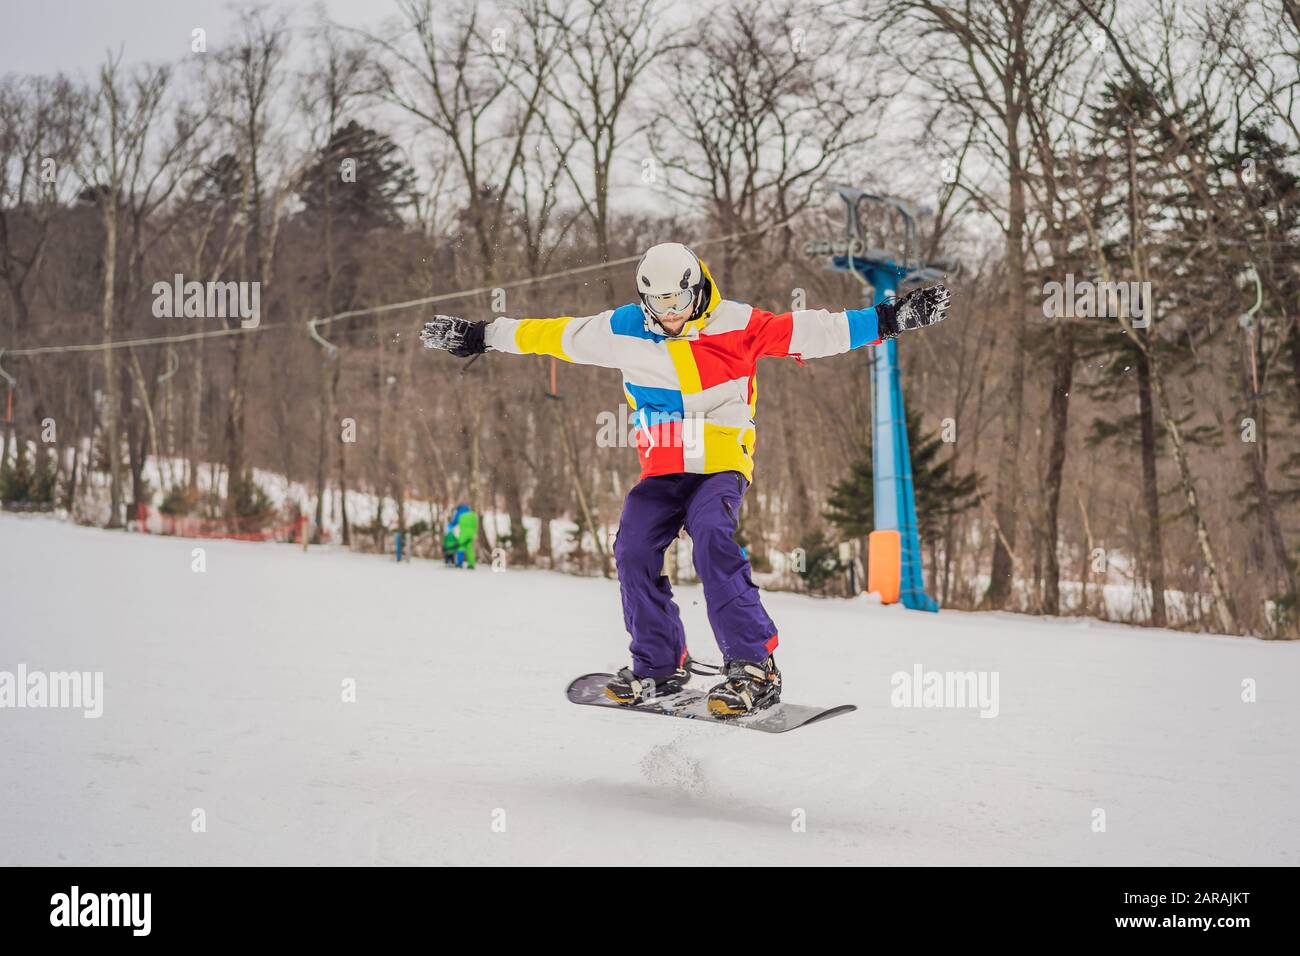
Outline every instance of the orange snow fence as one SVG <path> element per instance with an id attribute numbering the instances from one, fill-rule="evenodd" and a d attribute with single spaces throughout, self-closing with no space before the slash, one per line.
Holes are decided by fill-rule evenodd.
<path id="1" fill-rule="evenodd" d="M 900 597 L 901 579 L 901 533 L 892 529 L 870 532 L 868 543 L 868 592 L 879 592 L 883 603 L 888 604 L 897 603 Z"/>
<path id="2" fill-rule="evenodd" d="M 308 522 L 307 515 L 300 514 L 289 524 L 268 524 L 266 518 L 226 518 L 212 519 L 193 516 L 168 515 L 146 505 L 137 505 L 136 530 L 146 533 L 185 537 L 261 541 L 296 542 L 303 540 Z"/>

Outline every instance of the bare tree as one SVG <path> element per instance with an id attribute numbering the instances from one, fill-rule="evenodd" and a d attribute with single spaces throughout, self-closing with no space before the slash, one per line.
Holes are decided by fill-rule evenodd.
<path id="1" fill-rule="evenodd" d="M 996 0 L 960 8 L 934 0 L 905 0 L 879 7 L 869 6 L 864 19 L 875 18 L 885 45 L 902 65 L 940 94 L 941 103 L 964 117 L 985 162 L 1002 174 L 1006 205 L 990 197 L 981 205 L 998 218 L 1003 234 L 1007 276 L 1007 312 L 1010 352 L 1004 401 L 1002 446 L 996 473 L 994 516 L 996 523 L 990 581 L 983 603 L 996 609 L 1005 605 L 1011 595 L 1021 493 L 1020 459 L 1025 397 L 1026 353 L 1025 322 L 1028 306 L 1026 280 L 1027 224 L 1029 213 L 1028 179 L 1033 157 L 1027 115 L 1031 100 L 1057 80 L 1061 45 L 1078 31 L 1082 13 L 1071 4 L 1033 0 Z"/>
<path id="2" fill-rule="evenodd" d="M 785 225 L 770 253 L 772 260 L 789 258 L 792 234 L 788 221 L 817 202 L 827 176 L 854 159 L 874 134 L 869 124 L 879 99 L 867 77 L 853 63 L 850 32 L 815 20 L 791 3 L 758 9 L 736 3 L 720 14 L 712 10 L 688 32 L 697 40 L 689 50 L 678 51 L 666 61 L 667 95 L 658 96 L 648 140 L 676 192 L 706 210 L 710 223 L 729 235 L 779 224 Z M 725 246 L 723 270 L 729 276 L 742 249 L 752 257 L 757 239 Z"/>
<path id="3" fill-rule="evenodd" d="M 162 108 L 171 73 L 166 67 L 144 67 L 129 76 L 121 66 L 121 54 L 110 54 L 101 69 L 93 95 L 85 152 L 80 160 L 80 176 L 98 205 L 103 229 L 103 269 L 100 308 L 103 343 L 113 342 L 120 267 L 119 245 L 128 194 L 142 168 L 141 158 Z M 110 475 L 110 512 L 107 527 L 122 527 L 120 408 L 122 398 L 113 349 L 103 349 L 104 391 L 101 415 Z"/>
<path id="4" fill-rule="evenodd" d="M 543 101 L 544 85 L 535 78 L 527 92 L 512 99 L 508 93 L 516 90 L 515 73 L 521 71 L 516 58 L 504 55 L 511 40 L 504 18 L 497 26 L 484 21 L 489 16 L 472 3 L 463 3 L 452 12 L 435 7 L 433 0 L 398 0 L 403 22 L 401 30 L 390 36 L 367 35 L 374 52 L 371 91 L 382 101 L 399 107 L 446 141 L 465 189 L 468 218 L 484 274 L 493 276 L 498 262 L 510 186 L 525 161 L 529 130 Z"/>
<path id="5" fill-rule="evenodd" d="M 30 323 L 30 297 L 46 257 L 53 219 L 66 199 L 59 191 L 71 178 L 59 175 L 74 162 L 79 147 L 85 107 L 84 94 L 61 75 L 53 77 L 7 77 L 0 79 L 0 272 L 12 309 L 10 335 L 16 339 L 26 334 Z M 0 442 L 0 462 L 8 461 L 15 436 L 14 424 L 6 395 L 5 435 Z M 40 376 L 40 369 L 33 369 L 32 374 Z"/>
<path id="6" fill-rule="evenodd" d="M 303 77 L 299 94 L 299 107 L 312 132 L 312 152 L 325 155 L 327 168 L 337 167 L 343 158 L 339 149 L 331 150 L 334 136 L 348 110 L 361 97 L 366 59 L 361 46 L 345 43 L 329 25 L 322 25 L 316 32 L 312 61 L 318 65 Z M 337 351 L 326 349 L 321 353 L 318 447 L 316 467 L 316 502 L 313 533 L 315 541 L 320 542 L 324 524 L 324 506 L 328 465 L 328 453 L 336 411 L 342 358 Z M 323 260 L 325 275 L 322 306 L 324 315 L 333 315 L 338 309 L 336 294 L 337 272 L 334 231 L 334 206 L 335 176 L 327 174 L 324 178 L 323 241 Z"/>
<path id="7" fill-rule="evenodd" d="M 653 0 L 564 0 L 558 5 L 527 0 L 540 34 L 548 21 L 554 28 L 554 45 L 549 58 L 554 63 L 546 76 L 550 100 L 560 108 L 566 121 L 563 131 L 548 122 L 548 133 L 558 153 L 565 156 L 562 166 L 592 227 L 598 256 L 602 262 L 610 259 L 610 192 L 617 151 L 644 128 L 631 120 L 632 93 L 657 59 L 682 53 L 681 33 L 667 29 L 662 4 Z M 580 155 L 570 155 L 573 143 L 580 145 Z M 612 299 L 613 291 L 606 274 L 606 289 Z"/>
<path id="8" fill-rule="evenodd" d="M 258 281 L 265 296 L 271 280 L 277 232 L 285 203 L 291 195 L 298 169 L 276 154 L 283 145 L 273 114 L 284 77 L 284 63 L 290 35 L 284 18 L 269 21 L 261 11 L 253 8 L 242 15 L 239 38 L 220 57 L 220 69 L 225 79 L 225 100 L 221 113 L 240 172 L 241 196 L 240 222 L 242 230 L 238 265 L 243 281 Z M 228 388 L 224 431 L 227 475 L 226 509 L 234 513 L 241 495 L 247 494 L 246 429 L 247 403 L 247 362 L 256 354 L 257 338 L 238 334 L 229 337 L 231 375 Z"/>
<path id="9" fill-rule="evenodd" d="M 67 198 L 60 194 L 60 172 L 72 162 L 79 147 L 85 108 L 84 96 L 66 77 L 59 75 L 51 78 L 7 76 L 0 80 L 0 278 L 4 281 L 13 309 L 13 333 L 21 333 L 28 327 L 30 286 L 39 274 L 50 235 L 51 218 Z"/>

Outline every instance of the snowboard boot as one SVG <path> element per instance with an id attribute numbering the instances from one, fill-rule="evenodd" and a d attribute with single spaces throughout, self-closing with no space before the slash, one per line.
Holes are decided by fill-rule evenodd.
<path id="1" fill-rule="evenodd" d="M 690 675 L 685 662 L 671 675 L 656 678 L 636 676 L 630 667 L 621 669 L 606 685 L 604 692 L 606 697 L 622 705 L 636 705 L 658 698 L 666 697 L 679 693 L 689 681 Z"/>
<path id="2" fill-rule="evenodd" d="M 711 689 L 707 697 L 707 708 L 714 717 L 722 719 L 732 718 L 756 712 L 771 706 L 779 701 L 781 690 L 781 674 L 774 661 L 774 656 L 769 656 L 764 662 L 757 663 L 735 660 L 726 663 L 722 671 L 723 681 Z"/>

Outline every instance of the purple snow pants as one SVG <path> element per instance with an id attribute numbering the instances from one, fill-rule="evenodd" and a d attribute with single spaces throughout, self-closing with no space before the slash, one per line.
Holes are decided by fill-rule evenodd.
<path id="1" fill-rule="evenodd" d="M 695 569 L 703 585 L 708 617 L 724 660 L 763 661 L 777 646 L 777 629 L 761 605 L 758 588 L 752 582 L 749 564 L 734 538 L 740 506 L 748 484 L 740 472 L 730 471 L 711 474 L 678 474 L 643 477 L 627 495 L 614 547 L 626 626 L 630 634 L 634 673 L 641 677 L 662 677 L 671 674 L 687 655 L 685 633 L 668 579 L 662 572 L 665 551 L 684 525 L 692 540 Z"/>

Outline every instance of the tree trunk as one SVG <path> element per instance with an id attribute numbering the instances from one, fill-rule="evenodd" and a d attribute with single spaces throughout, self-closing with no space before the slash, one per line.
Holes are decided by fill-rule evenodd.
<path id="1" fill-rule="evenodd" d="M 113 348 L 105 348 L 103 352 L 104 382 L 103 411 L 103 429 L 109 468 L 111 509 L 107 528 L 122 528 L 121 450 L 118 429 L 118 390 Z M 113 194 L 103 198 L 103 218 L 105 231 L 104 270 L 101 306 L 103 337 L 105 344 L 113 340 L 118 231 L 117 220 L 117 196 Z"/>
<path id="2" fill-rule="evenodd" d="M 494 394 L 494 429 L 497 447 L 498 464 L 497 471 L 504 496 L 511 527 L 511 549 L 510 560 L 513 565 L 526 566 L 530 561 L 523 519 L 524 514 L 522 488 L 516 456 L 513 452 L 516 446 L 504 390 L 500 383 L 493 383 L 490 368 L 488 378 L 490 389 Z"/>
<path id="3" fill-rule="evenodd" d="M 226 495 L 226 512 L 233 516 L 240 487 L 243 483 L 245 470 L 244 453 L 244 340 L 242 335 L 231 335 L 231 383 L 227 390 L 227 403 L 225 429 L 227 482 Z"/>
<path id="4" fill-rule="evenodd" d="M 999 609 L 1005 606 L 1012 590 L 1014 570 L 1012 551 L 1015 547 L 1018 516 L 1019 484 L 1019 461 L 1024 399 L 1024 383 L 1026 363 L 1024 332 L 1026 306 L 1023 237 L 1025 202 L 1023 175 L 1019 162 L 1018 109 L 1008 113 L 1009 195 L 1008 225 L 1005 242 L 1008 273 L 1008 301 L 1011 356 L 1003 418 L 1002 446 L 997 472 L 994 509 L 1001 534 L 995 534 L 990 581 L 983 602 L 988 608 Z"/>
<path id="5" fill-rule="evenodd" d="M 1163 421 L 1170 437 L 1188 510 L 1193 521 L 1199 550 L 1210 582 L 1217 624 L 1223 633 L 1232 634 L 1238 632 L 1235 608 L 1218 566 L 1201 511 L 1180 426 L 1174 417 L 1166 394 L 1160 369 L 1154 354 L 1149 354 L 1150 370 L 1152 387 L 1158 401 Z"/>
<path id="6" fill-rule="evenodd" d="M 339 492 L 339 504 L 341 519 L 342 542 L 345 547 L 351 546 L 351 533 L 347 502 L 347 483 L 345 451 L 347 444 L 340 438 L 337 443 L 337 461 Z M 332 410 L 337 410 L 337 389 L 341 372 L 342 355 L 337 356 L 334 376 L 332 382 L 330 406 Z"/>
<path id="7" fill-rule="evenodd" d="M 1248 414 L 1254 423 L 1254 441 L 1247 443 L 1248 464 L 1259 517 L 1261 538 L 1271 547 L 1274 569 L 1274 585 L 1279 597 L 1293 597 L 1296 590 L 1294 570 L 1278 518 L 1267 476 L 1267 451 L 1264 418 L 1265 411 L 1247 360 L 1247 349 L 1254 348 L 1253 337 L 1249 337 L 1242 352 L 1240 366 L 1242 389 L 1249 397 Z"/>
<path id="8" fill-rule="evenodd" d="M 1291 363 L 1292 384 L 1296 394 L 1297 404 L 1294 413 L 1300 415 L 1300 320 L 1291 328 L 1288 338 L 1288 351 Z"/>
<path id="9" fill-rule="evenodd" d="M 566 454 L 573 470 L 574 486 L 586 527 L 590 532 L 594 540 L 601 559 L 602 573 L 607 578 L 611 576 L 610 555 L 603 535 L 595 523 L 595 518 L 589 502 L 582 470 L 564 413 L 562 408 L 558 406 L 555 413 L 559 423 L 561 436 Z M 579 540 L 579 552 L 582 553 L 581 542 Z"/>
<path id="10" fill-rule="evenodd" d="M 327 488 L 329 448 L 331 430 L 335 417 L 333 397 L 337 390 L 339 363 L 336 356 L 332 356 L 326 351 L 322 354 L 320 374 L 318 453 L 316 483 L 316 504 L 312 542 L 319 544 L 323 540 L 324 514 L 324 501 Z"/>
<path id="11" fill-rule="evenodd" d="M 812 509 L 803 468 L 804 459 L 794 438 L 792 420 L 794 416 L 786 414 L 780 417 L 789 482 L 789 502 L 785 510 L 794 523 L 795 532 L 790 541 L 785 542 L 791 547 L 798 546 L 812 526 Z"/>
<path id="12" fill-rule="evenodd" d="M 203 421 L 202 412 L 204 392 L 204 358 L 203 341 L 195 341 L 193 379 L 191 386 L 191 400 L 188 443 L 190 461 L 189 466 L 188 486 L 192 491 L 198 488 L 199 464 L 203 457 L 200 451 L 206 451 L 206 447 L 202 444 L 202 429 Z"/>
<path id="13" fill-rule="evenodd" d="M 1154 412 L 1152 400 L 1150 365 L 1145 349 L 1139 348 L 1135 350 L 1138 379 L 1140 430 L 1144 504 L 1147 522 L 1147 552 L 1148 574 L 1152 597 L 1151 608 L 1151 626 L 1165 627 L 1167 623 L 1167 610 L 1165 602 L 1166 579 L 1163 558 L 1162 531 L 1157 467 Z"/>
<path id="14" fill-rule="evenodd" d="M 1049 412 L 1052 434 L 1045 484 L 1044 546 L 1045 552 L 1043 612 L 1054 616 L 1060 614 L 1060 569 L 1058 556 L 1059 542 L 1059 509 L 1062 479 L 1066 454 L 1069 404 L 1074 362 L 1074 333 L 1072 323 L 1063 320 L 1057 330 L 1057 350 Z"/>

